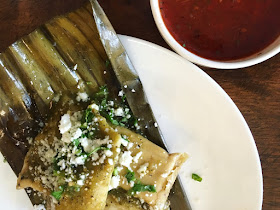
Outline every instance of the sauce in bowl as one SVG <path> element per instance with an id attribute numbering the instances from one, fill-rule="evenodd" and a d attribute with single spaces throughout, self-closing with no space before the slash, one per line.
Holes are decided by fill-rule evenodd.
<path id="1" fill-rule="evenodd" d="M 164 22 L 171 35 L 184 47 L 191 52 L 204 58 L 221 61 L 235 60 L 244 58 L 259 52 L 278 38 L 280 34 L 280 0 L 159 0 L 161 14 Z"/>

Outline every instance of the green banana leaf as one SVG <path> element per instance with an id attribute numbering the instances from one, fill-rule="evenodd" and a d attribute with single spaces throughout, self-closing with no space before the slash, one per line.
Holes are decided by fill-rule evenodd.
<path id="1" fill-rule="evenodd" d="M 67 14 L 63 16 L 54 18 L 31 33 L 15 42 L 0 54 L 0 151 L 8 162 L 17 176 L 21 170 L 25 155 L 28 150 L 30 145 L 28 141 L 31 137 L 35 137 L 41 129 L 54 108 L 53 98 L 58 96 L 66 92 L 74 97 L 77 92 L 86 92 L 91 95 L 98 91 L 99 87 L 106 84 L 112 89 L 117 91 L 118 87 L 111 70 L 111 66 L 108 63 L 108 59 L 100 40 L 92 14 L 91 6 L 88 4 L 83 7 L 73 12 Z M 33 203 L 37 203 L 33 193 L 30 194 Z"/>

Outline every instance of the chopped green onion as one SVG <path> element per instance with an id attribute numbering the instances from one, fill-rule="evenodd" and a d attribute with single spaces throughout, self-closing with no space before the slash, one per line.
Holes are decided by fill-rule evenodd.
<path id="1" fill-rule="evenodd" d="M 198 175 L 194 173 L 192 173 L 192 179 L 194 179 L 196 181 L 201 182 L 202 180 L 202 178 Z"/>

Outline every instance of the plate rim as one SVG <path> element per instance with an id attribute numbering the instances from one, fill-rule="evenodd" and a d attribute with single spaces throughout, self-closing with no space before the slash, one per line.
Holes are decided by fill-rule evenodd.
<path id="1" fill-rule="evenodd" d="M 260 178 L 259 185 L 260 196 L 259 205 L 259 209 L 262 209 L 263 199 L 263 176 L 260 157 L 259 154 L 255 140 L 249 126 L 246 121 L 243 115 L 236 105 L 232 99 L 220 85 L 211 77 L 205 72 L 196 65 L 185 58 L 174 52 L 161 46 L 151 42 L 145 40 L 130 36 L 126 35 L 118 34 L 119 37 L 122 42 L 122 38 L 123 39 L 129 42 L 137 42 L 144 45 L 154 48 L 175 57 L 193 67 L 194 72 L 195 71 L 203 77 L 205 77 L 215 88 L 229 103 L 234 112 L 235 112 L 246 131 L 248 138 L 248 139 L 253 147 L 253 154 L 257 164 L 257 168 L 258 174 Z"/>

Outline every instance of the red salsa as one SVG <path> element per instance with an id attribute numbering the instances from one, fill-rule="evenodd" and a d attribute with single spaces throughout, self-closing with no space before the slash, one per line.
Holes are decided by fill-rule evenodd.
<path id="1" fill-rule="evenodd" d="M 280 0 L 159 0 L 161 13 L 166 26 L 174 38 L 184 47 L 190 51 L 204 58 L 223 61 L 244 58 L 260 51 L 276 40 L 280 33 Z"/>

